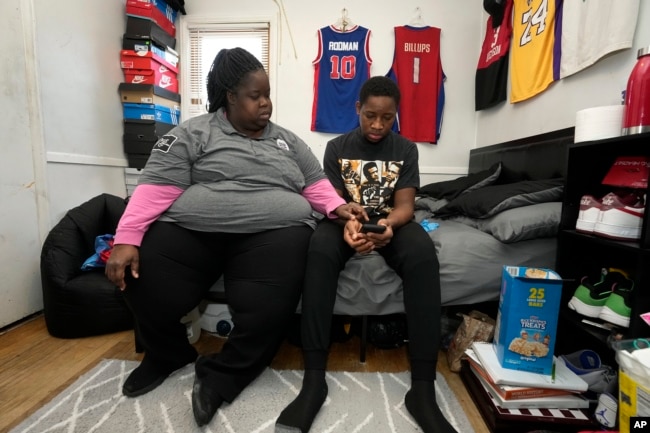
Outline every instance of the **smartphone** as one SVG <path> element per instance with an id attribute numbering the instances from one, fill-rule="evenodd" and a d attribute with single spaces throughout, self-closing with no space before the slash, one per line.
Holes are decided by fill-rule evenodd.
<path id="1" fill-rule="evenodd" d="M 372 224 L 364 223 L 361 228 L 361 232 L 364 233 L 382 233 L 386 230 L 386 226 L 376 224 Z"/>

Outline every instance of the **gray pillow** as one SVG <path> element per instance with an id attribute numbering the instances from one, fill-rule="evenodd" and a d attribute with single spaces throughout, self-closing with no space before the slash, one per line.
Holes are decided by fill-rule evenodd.
<path id="1" fill-rule="evenodd" d="M 548 202 L 509 209 L 499 213 L 492 217 L 485 219 L 477 219 L 477 228 L 482 231 L 487 233 L 504 243 L 511 243 L 526 240 L 556 236 L 558 232 L 561 216 L 562 202 Z"/>

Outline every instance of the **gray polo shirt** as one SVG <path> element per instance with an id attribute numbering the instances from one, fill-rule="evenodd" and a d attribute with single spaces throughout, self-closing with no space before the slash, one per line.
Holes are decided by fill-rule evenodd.
<path id="1" fill-rule="evenodd" d="M 162 216 L 159 220 L 175 222 L 188 229 L 213 232 L 248 233 L 306 224 L 314 228 L 318 217 L 301 193 L 304 188 L 326 177 L 317 159 L 306 144 L 292 132 L 273 123 L 269 122 L 262 136 L 256 139 L 247 137 L 236 131 L 221 109 L 217 112 L 195 117 L 174 128 L 155 144 L 139 182 L 143 184 L 173 185 L 185 189 L 183 193 Z"/>

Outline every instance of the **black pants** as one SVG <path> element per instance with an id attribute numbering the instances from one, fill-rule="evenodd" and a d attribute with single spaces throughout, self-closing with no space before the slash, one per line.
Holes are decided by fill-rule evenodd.
<path id="1" fill-rule="evenodd" d="M 421 226 L 413 221 L 396 230 L 390 244 L 376 250 L 403 280 L 404 299 L 409 341 L 408 350 L 411 367 L 412 379 L 425 380 L 434 380 L 440 337 L 440 291 L 439 266 L 434 244 Z M 306 369 L 325 369 L 330 341 L 330 329 L 339 276 L 347 261 L 355 252 L 343 239 L 342 226 L 325 219 L 318 226 L 310 241 L 302 302 L 301 336 Z"/>
<path id="2" fill-rule="evenodd" d="M 138 279 L 129 278 L 124 294 L 135 318 L 138 337 L 144 348 L 146 357 L 160 365 L 171 367 L 179 367 L 195 360 L 198 354 L 188 340 L 185 327 L 179 320 L 200 302 L 210 288 L 223 273 L 227 300 L 232 312 L 233 329 L 221 352 L 200 358 L 196 366 L 197 375 L 209 382 L 224 400 L 231 401 L 269 365 L 285 335 L 287 326 L 294 314 L 300 297 L 304 272 L 306 251 L 313 230 L 305 225 L 250 234 L 206 233 L 187 230 L 173 223 L 155 222 L 147 232 L 140 249 L 140 275 Z"/>

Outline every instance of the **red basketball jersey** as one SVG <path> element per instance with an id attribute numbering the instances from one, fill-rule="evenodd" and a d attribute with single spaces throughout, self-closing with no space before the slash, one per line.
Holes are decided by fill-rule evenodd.
<path id="1" fill-rule="evenodd" d="M 503 7 L 503 17 L 500 24 L 495 27 L 493 21 L 493 17 L 489 15 L 486 26 L 486 31 L 481 52 L 479 57 L 475 79 L 475 107 L 476 111 L 492 107 L 507 99 L 507 84 L 509 61 L 510 42 L 512 33 L 512 0 L 505 0 Z"/>
<path id="2" fill-rule="evenodd" d="M 429 26 L 425 27 L 399 26 L 395 29 L 395 48 L 392 66 L 388 75 L 397 82 L 401 95 L 401 100 L 399 108 L 399 133 L 412 141 L 436 143 L 440 135 L 444 102 L 444 91 L 443 82 L 445 78 L 440 59 L 440 39 L 441 29 Z"/>

